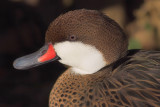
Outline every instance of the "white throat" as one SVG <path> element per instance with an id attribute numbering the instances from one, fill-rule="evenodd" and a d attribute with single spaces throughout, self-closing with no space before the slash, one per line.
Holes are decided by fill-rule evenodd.
<path id="1" fill-rule="evenodd" d="M 96 72 L 102 68 L 107 64 L 101 52 L 93 46 L 86 44 L 85 44 L 81 42 L 72 42 L 66 41 L 64 42 L 56 43 L 54 46 L 54 48 L 57 54 L 61 59 L 62 60 L 58 60 L 63 64 L 71 66 L 72 71 L 79 74 L 92 74 Z"/>

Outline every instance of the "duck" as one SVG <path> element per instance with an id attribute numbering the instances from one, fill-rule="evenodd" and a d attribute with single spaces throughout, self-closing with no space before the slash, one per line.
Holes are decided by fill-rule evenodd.
<path id="1" fill-rule="evenodd" d="M 77 10 L 73 10 L 61 15 L 54 20 L 49 26 L 46 32 L 45 37 L 45 43 L 43 47 L 37 51 L 29 55 L 24 56 L 17 59 L 13 62 L 14 68 L 21 70 L 28 69 L 47 63 L 54 61 L 58 61 L 65 65 L 69 68 L 61 74 L 53 86 L 49 96 L 49 107 L 160 107 L 160 51 L 134 50 L 128 50 L 128 36 L 124 32 L 122 28 L 112 19 L 97 10 L 79 9 Z"/>

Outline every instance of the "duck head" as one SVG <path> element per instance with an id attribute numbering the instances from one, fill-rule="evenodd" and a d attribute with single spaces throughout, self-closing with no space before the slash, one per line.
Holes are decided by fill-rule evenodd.
<path id="1" fill-rule="evenodd" d="M 46 33 L 45 42 L 46 42 L 44 46 L 38 51 L 32 54 L 16 59 L 13 64 L 16 69 L 26 69 L 43 64 L 47 62 L 58 60 L 61 63 L 70 66 L 73 72 L 80 74 L 92 74 L 98 71 L 104 67 L 113 63 L 126 55 L 128 43 L 128 39 L 127 37 L 117 23 L 108 17 L 97 11 L 93 10 L 79 9 L 81 10 L 76 10 L 68 12 L 62 15 L 61 15 L 52 22 L 49 27 Z"/>

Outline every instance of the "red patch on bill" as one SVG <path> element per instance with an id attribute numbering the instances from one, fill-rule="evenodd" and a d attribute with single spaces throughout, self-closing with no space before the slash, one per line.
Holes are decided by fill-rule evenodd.
<path id="1" fill-rule="evenodd" d="M 51 43 L 48 44 L 48 49 L 46 53 L 39 58 L 38 59 L 39 62 L 43 62 L 53 59 L 54 57 L 55 59 L 56 53 Z"/>

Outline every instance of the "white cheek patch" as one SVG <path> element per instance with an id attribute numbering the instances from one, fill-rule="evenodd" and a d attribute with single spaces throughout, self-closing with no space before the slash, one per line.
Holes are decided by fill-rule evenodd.
<path id="1" fill-rule="evenodd" d="M 61 59 L 60 62 L 67 65 L 71 66 L 73 71 L 76 73 L 83 74 L 92 74 L 96 72 L 106 65 L 107 64 L 104 59 L 102 53 L 99 51 L 93 46 L 86 44 L 85 44 L 81 42 L 72 42 L 67 41 L 63 42 L 57 43 L 54 45 L 54 48 L 57 54 Z"/>

